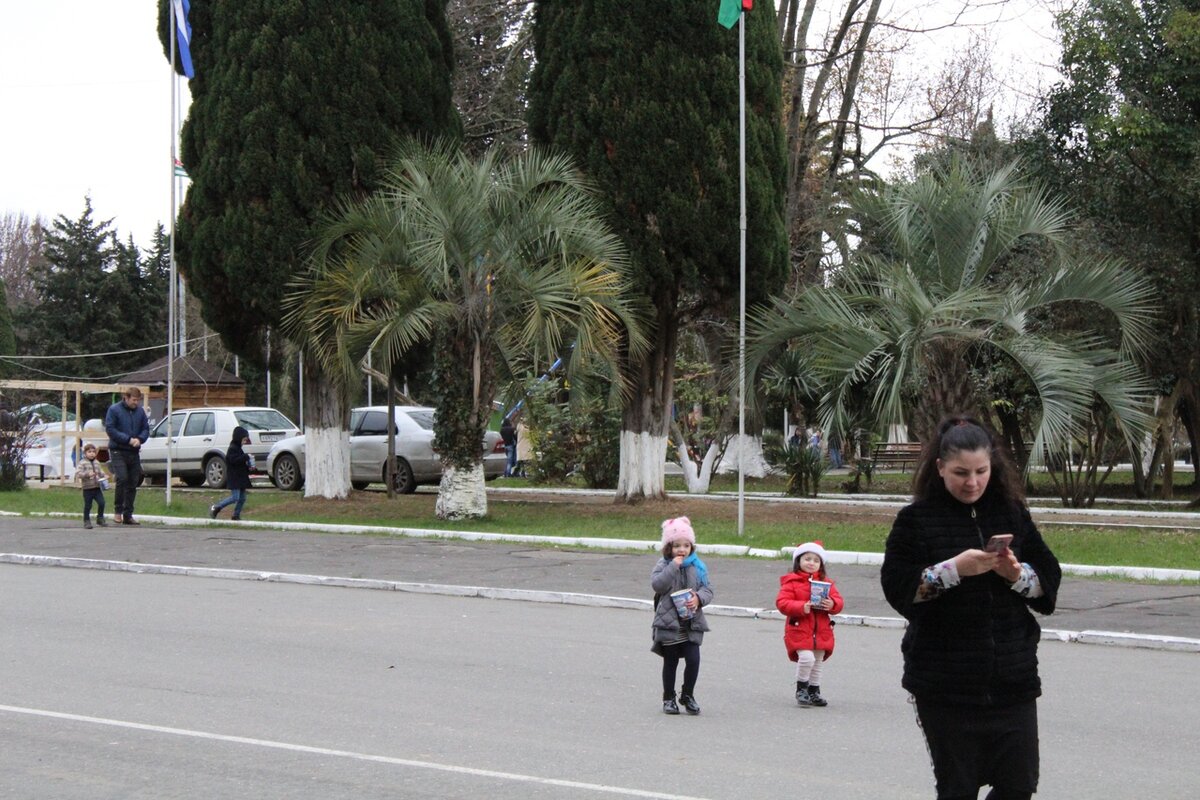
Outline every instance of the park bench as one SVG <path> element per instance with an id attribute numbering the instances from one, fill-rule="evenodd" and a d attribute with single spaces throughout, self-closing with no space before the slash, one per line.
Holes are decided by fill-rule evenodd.
<path id="1" fill-rule="evenodd" d="M 905 472 L 908 466 L 915 466 L 920 457 L 922 447 L 921 443 L 877 442 L 872 449 L 872 465 L 874 470 L 883 467 L 894 468 L 898 467 Z"/>

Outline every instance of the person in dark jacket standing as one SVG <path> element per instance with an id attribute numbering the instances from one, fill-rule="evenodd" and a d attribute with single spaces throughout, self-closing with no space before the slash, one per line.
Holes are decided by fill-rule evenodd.
<path id="1" fill-rule="evenodd" d="M 223 508 L 235 504 L 232 520 L 239 520 L 247 497 L 247 492 L 251 485 L 250 473 L 253 463 L 252 456 L 244 451 L 243 446 L 251 442 L 248 432 L 244 427 L 238 426 L 233 431 L 230 444 L 226 453 L 227 477 L 227 485 L 231 492 L 230 496 L 210 507 L 210 517 L 215 519 Z"/>
<path id="2" fill-rule="evenodd" d="M 517 460 L 516 456 L 517 444 L 517 433 L 510 417 L 506 416 L 503 420 L 499 431 L 505 446 L 506 456 L 506 464 L 504 473 L 504 477 L 513 477 L 516 472 L 516 468 Z"/>
<path id="3" fill-rule="evenodd" d="M 1058 562 L 1033 523 L 1021 492 L 1018 472 L 992 436 L 976 419 L 959 416 L 943 420 L 923 453 L 914 476 L 914 502 L 900 510 L 886 543 L 881 579 L 887 601 L 909 621 L 901 646 L 904 659 L 902 686 L 909 691 L 931 756 L 939 800 L 977 797 L 980 786 L 991 785 L 988 800 L 1028 799 L 1036 790 L 1040 771 L 1036 699 L 1042 693 L 1036 654 L 1041 628 L 1029 609 L 1045 614 L 1053 613 L 1062 573 Z M 1009 542 L 991 538 L 997 535 L 1011 535 Z"/>
<path id="4" fill-rule="evenodd" d="M 111 467 L 115 479 L 114 504 L 114 522 L 129 525 L 140 525 L 134 518 L 134 507 L 137 488 L 143 476 L 140 460 L 140 448 L 149 436 L 149 421 L 142 407 L 142 391 L 137 387 L 129 387 L 123 391 L 123 399 L 111 405 L 105 416 L 105 429 L 108 436 Z"/>

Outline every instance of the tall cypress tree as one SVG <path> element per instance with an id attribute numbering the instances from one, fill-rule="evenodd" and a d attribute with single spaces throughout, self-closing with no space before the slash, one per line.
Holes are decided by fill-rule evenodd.
<path id="1" fill-rule="evenodd" d="M 177 262 L 202 306 L 205 320 L 235 352 L 254 360 L 263 358 L 263 330 L 278 323 L 281 298 L 287 283 L 300 269 L 314 224 L 338 199 L 370 192 L 378 183 L 381 160 L 400 134 L 415 134 L 428 137 L 458 132 L 451 96 L 452 51 L 442 0 L 212 0 L 191 4 L 192 105 L 182 132 L 181 157 L 192 181 L 177 224 Z M 168 49 L 169 23 L 166 0 L 159 0 L 160 36 Z"/>
<path id="2" fill-rule="evenodd" d="M 630 245 L 638 285 L 655 308 L 655 344 L 646 358 L 626 366 L 635 389 L 622 414 L 622 467 L 617 496 L 633 499 L 663 494 L 662 468 L 670 418 L 677 331 L 690 320 L 715 313 L 736 319 L 739 283 L 739 237 L 738 34 L 717 25 L 717 3 L 671 0 L 632 5 L 622 0 L 544 1 L 537 3 L 534 32 L 537 61 L 530 89 L 530 133 L 534 140 L 568 151 L 611 200 L 614 225 Z M 765 2 L 746 15 L 747 103 L 748 293 L 751 302 L 780 287 L 786 274 L 787 248 L 784 218 L 786 164 L 781 117 L 782 58 L 773 5 Z"/>

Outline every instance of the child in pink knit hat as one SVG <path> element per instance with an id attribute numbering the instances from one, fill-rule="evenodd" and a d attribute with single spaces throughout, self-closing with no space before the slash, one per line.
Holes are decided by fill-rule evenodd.
<path id="1" fill-rule="evenodd" d="M 706 566 L 695 553 L 695 533 L 687 516 L 665 520 L 662 524 L 661 556 L 651 574 L 651 585 L 654 592 L 655 617 L 652 625 L 653 651 L 662 657 L 663 712 L 672 715 L 680 715 L 680 703 L 690 715 L 700 714 L 700 708 L 693 697 L 700 664 L 700 647 L 704 634 L 709 628 L 702 608 L 712 602 L 713 594 Z M 680 659 L 685 661 L 683 683 L 677 704 L 675 690 L 677 670 Z"/>

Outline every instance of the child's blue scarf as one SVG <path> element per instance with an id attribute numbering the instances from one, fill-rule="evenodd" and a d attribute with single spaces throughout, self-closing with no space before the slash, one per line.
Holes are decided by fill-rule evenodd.
<path id="1" fill-rule="evenodd" d="M 701 585 L 708 585 L 708 572 L 705 564 L 698 556 L 694 550 L 682 563 L 682 567 L 691 566 L 695 567 Z"/>

